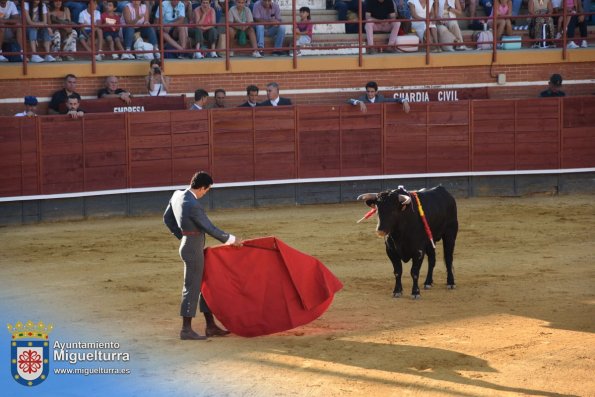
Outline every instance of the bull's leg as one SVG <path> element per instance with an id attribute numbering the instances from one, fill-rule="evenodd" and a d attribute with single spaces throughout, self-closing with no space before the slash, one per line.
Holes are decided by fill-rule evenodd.
<path id="1" fill-rule="evenodd" d="M 435 265 L 436 261 L 436 257 L 434 248 L 429 245 L 427 246 L 426 252 L 428 259 L 428 270 L 426 279 L 424 283 L 424 289 L 431 289 L 433 285 L 433 272 Z"/>
<path id="2" fill-rule="evenodd" d="M 447 289 L 453 289 L 457 286 L 455 285 L 454 272 L 454 268 L 453 261 L 455 242 L 456 238 L 456 234 L 452 235 L 445 235 L 443 239 L 444 258 L 446 266 L 447 274 Z"/>
<path id="3" fill-rule="evenodd" d="M 418 284 L 420 269 L 423 262 L 424 256 L 424 251 L 420 249 L 418 257 L 414 257 L 412 261 L 413 262 L 411 270 L 411 274 L 413 282 L 412 293 L 412 298 L 417 299 L 421 298 L 420 290 Z"/>
<path id="4" fill-rule="evenodd" d="M 393 292 L 393 297 L 396 298 L 402 296 L 403 289 L 401 280 L 402 274 L 402 262 L 400 257 L 396 251 L 396 249 L 392 240 L 389 236 L 385 241 L 386 247 L 386 251 L 388 256 L 392 263 L 394 272 L 395 280 L 395 286 Z"/>

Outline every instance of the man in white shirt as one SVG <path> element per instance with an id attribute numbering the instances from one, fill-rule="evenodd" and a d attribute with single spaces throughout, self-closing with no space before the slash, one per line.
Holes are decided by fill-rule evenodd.
<path id="1" fill-rule="evenodd" d="M 260 106 L 274 106 L 272 107 L 281 106 L 290 106 L 293 104 L 289 98 L 279 97 L 279 86 L 276 82 L 272 82 L 267 85 L 267 100 L 261 103 L 260 102 Z"/>
<path id="2" fill-rule="evenodd" d="M 0 0 L 0 20 L 2 20 L 2 25 L 15 25 L 19 23 L 20 19 L 19 13 L 16 6 L 13 1 Z M 5 37 L 7 39 L 17 38 L 16 39 L 21 49 L 23 47 L 21 41 L 21 35 L 16 32 L 16 29 L 8 28 L 0 28 L 0 62 L 8 62 L 8 60 L 2 53 L 1 45 L 4 41 Z"/>
<path id="3" fill-rule="evenodd" d="M 360 111 L 364 113 L 368 111 L 367 110 L 366 103 L 372 103 L 394 102 L 403 104 L 403 109 L 405 113 L 409 113 L 410 107 L 407 99 L 403 98 L 385 98 L 382 94 L 378 94 L 378 84 L 373 81 L 369 81 L 365 87 L 366 91 L 366 95 L 362 95 L 357 99 L 348 99 L 347 102 L 353 105 L 360 105 Z"/>

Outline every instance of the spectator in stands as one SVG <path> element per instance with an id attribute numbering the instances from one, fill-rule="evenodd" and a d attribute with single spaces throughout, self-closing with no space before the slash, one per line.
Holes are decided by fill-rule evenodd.
<path id="1" fill-rule="evenodd" d="M 435 18 L 434 0 L 408 0 L 412 22 L 412 27 L 416 32 L 421 42 L 425 42 L 426 34 L 425 35 L 426 27 L 426 17 L 428 2 L 429 4 L 429 14 L 430 18 Z M 438 43 L 437 32 L 436 26 L 434 22 L 430 22 L 429 29 L 430 27 L 430 43 Z M 440 45 L 432 49 L 433 52 L 441 52 Z"/>
<path id="2" fill-rule="evenodd" d="M 129 53 L 133 47 L 134 37 L 135 32 L 140 32 L 141 36 L 149 42 L 157 52 L 159 47 L 155 30 L 152 26 L 147 26 L 150 22 L 150 9 L 149 5 L 143 3 L 139 0 L 130 1 L 124 8 L 121 19 L 121 23 L 127 25 L 135 25 L 122 28 L 124 31 L 124 45 L 126 53 L 122 54 L 121 59 L 126 60 L 135 59 L 134 55 Z"/>
<path id="3" fill-rule="evenodd" d="M 344 21 L 355 20 L 351 19 L 349 14 L 351 11 L 351 15 L 355 14 L 355 18 L 359 13 L 359 0 L 335 0 L 334 7 L 337 12 L 337 19 L 340 21 Z M 346 23 L 345 26 L 345 32 L 351 34 L 359 32 L 358 25 L 357 23 Z M 365 2 L 366 1 L 362 0 L 362 13 L 364 16 L 366 11 L 365 6 Z"/>
<path id="4" fill-rule="evenodd" d="M 101 24 L 101 15 L 97 7 L 97 0 L 90 0 L 87 9 L 83 10 L 79 15 L 79 24 L 84 25 L 80 30 L 79 39 L 80 42 L 87 52 L 92 53 L 92 50 L 90 44 L 91 35 L 95 34 L 97 37 L 95 44 L 95 50 L 97 51 L 97 55 L 95 55 L 95 59 L 100 62 L 103 58 L 103 38 L 102 29 L 96 26 Z M 93 15 L 93 24 L 95 24 L 92 32 L 91 25 L 91 15 Z"/>
<path id="5" fill-rule="evenodd" d="M 540 97 L 561 97 L 566 96 L 564 92 L 560 90 L 561 85 L 563 80 L 561 74 L 553 74 L 550 78 L 548 85 L 548 89 L 540 93 Z"/>
<path id="6" fill-rule="evenodd" d="M 37 112 L 38 99 L 34 96 L 25 96 L 24 99 L 24 105 L 25 109 L 23 112 L 15 114 L 15 117 L 28 117 L 35 116 L 37 115 L 36 110 Z"/>
<path id="7" fill-rule="evenodd" d="M 208 93 L 206 90 L 202 89 L 197 89 L 195 92 L 194 96 L 195 100 L 194 104 L 191 106 L 189 110 L 201 110 L 206 109 L 206 106 L 208 98 Z"/>
<path id="8" fill-rule="evenodd" d="M 188 40 L 188 28 L 185 26 L 175 26 L 178 25 L 182 25 L 186 23 L 185 6 L 179 0 L 163 1 L 163 24 L 175 25 L 164 27 L 162 33 L 164 41 L 171 46 L 179 50 L 184 50 L 187 48 Z M 155 14 L 155 23 L 159 23 L 161 10 L 157 7 Z M 182 53 L 179 53 L 177 57 L 182 60 L 185 57 Z"/>
<path id="9" fill-rule="evenodd" d="M 214 94 L 215 102 L 207 108 L 212 109 L 218 109 L 225 108 L 227 107 L 225 102 L 226 96 L 226 91 L 220 88 L 215 90 Z"/>
<path id="10" fill-rule="evenodd" d="M 203 58 L 203 54 L 199 50 L 209 48 L 206 43 L 207 41 L 211 50 L 207 55 L 212 58 L 217 58 L 218 56 L 215 51 L 218 41 L 219 34 L 217 29 L 214 25 L 216 22 L 216 16 L 215 9 L 210 6 L 210 0 L 202 0 L 200 6 L 200 7 L 195 8 L 192 14 L 192 20 L 196 27 L 196 28 L 191 29 L 195 38 L 197 52 L 195 52 L 194 57 L 198 59 Z"/>
<path id="11" fill-rule="evenodd" d="M 267 85 L 267 100 L 261 103 L 260 102 L 260 106 L 288 106 L 292 105 L 290 98 L 279 97 L 279 86 L 276 82 L 272 82 Z"/>
<path id="12" fill-rule="evenodd" d="M 544 37 L 544 26 L 548 29 L 551 35 L 550 39 L 555 35 L 553 21 L 552 17 L 540 16 L 553 13 L 553 9 L 551 0 L 529 0 L 528 9 L 530 15 L 536 16 L 531 24 L 532 28 L 532 32 L 529 33 L 531 37 L 542 42 L 548 37 Z M 532 47 L 535 48 L 540 48 L 540 42 L 535 42 Z"/>
<path id="13" fill-rule="evenodd" d="M 48 10 L 45 4 L 40 1 L 42 0 L 29 0 L 24 3 L 25 19 L 27 27 L 27 35 L 31 49 L 32 54 L 31 58 L 31 62 L 38 63 L 46 61 L 47 62 L 53 62 L 57 60 L 49 54 L 50 48 L 50 39 L 53 33 L 49 25 Z M 47 54 L 44 60 L 37 52 L 38 33 L 40 34 L 44 49 Z"/>
<path id="14" fill-rule="evenodd" d="M 155 59 L 150 61 L 150 68 L 148 76 L 146 78 L 147 87 L 149 96 L 166 96 L 167 94 L 169 82 L 169 77 L 164 75 L 160 67 L 159 60 Z"/>
<path id="15" fill-rule="evenodd" d="M 386 52 L 396 52 L 394 46 L 396 45 L 396 41 L 401 23 L 399 22 L 383 22 L 388 19 L 395 19 L 396 15 L 393 0 L 366 0 L 366 10 L 365 17 L 366 21 L 365 26 L 367 45 L 370 47 L 367 51 L 369 54 L 373 54 L 377 52 L 376 48 L 371 48 L 374 44 L 374 31 L 386 32 L 390 32 L 388 43 L 389 48 L 386 49 Z"/>
<path id="16" fill-rule="evenodd" d="M 310 44 L 312 40 L 313 30 L 313 25 L 314 24 L 310 23 L 311 17 L 311 12 L 309 7 L 301 7 L 299 10 L 299 14 L 300 20 L 297 24 L 297 29 L 296 33 L 297 37 L 296 41 L 296 45 L 298 48 L 296 52 L 296 56 L 301 56 L 301 53 L 298 47 Z"/>
<path id="17" fill-rule="evenodd" d="M 480 4 L 483 8 L 486 15 L 490 15 L 492 11 L 493 5 L 492 0 L 469 0 L 469 17 L 475 18 L 477 13 L 477 5 Z M 470 21 L 468 28 L 474 30 L 480 30 L 484 29 L 484 26 L 487 27 L 487 20 L 483 19 L 481 22 L 477 20 Z M 461 2 L 461 6 L 464 11 L 466 10 L 465 5 L 465 1 L 463 0 Z"/>
<path id="18" fill-rule="evenodd" d="M 67 100 L 66 105 L 67 110 L 65 112 L 70 118 L 76 119 L 80 118 L 84 116 L 84 111 L 80 107 L 80 103 L 81 99 L 79 95 L 73 94 L 69 96 Z"/>
<path id="19" fill-rule="evenodd" d="M 452 18 L 463 17 L 465 16 L 459 0 L 438 0 L 438 18 Z M 447 29 L 455 38 L 454 42 L 459 43 L 464 41 L 461 32 L 458 21 L 454 20 L 449 20 L 445 21 L 437 21 L 438 36 L 440 37 L 441 33 L 441 29 Z M 467 50 L 468 48 L 464 45 L 455 46 L 455 50 Z M 440 42 L 444 42 L 441 38 Z"/>
<path id="20" fill-rule="evenodd" d="M 576 26 L 578 25 L 580 33 L 582 39 L 580 47 L 587 48 L 588 46 L 587 37 L 588 33 L 586 20 L 584 15 L 579 15 L 584 12 L 582 2 L 582 0 L 569 0 L 565 2 L 567 9 L 567 15 L 570 17 L 567 25 L 567 36 L 568 40 L 567 47 L 569 49 L 575 49 L 579 47 L 573 40 Z M 568 6 L 571 2 L 575 3 L 573 7 Z"/>
<path id="21" fill-rule="evenodd" d="M 0 0 L 0 24 L 4 25 L 13 26 L 20 23 L 20 16 L 14 1 Z M 1 46 L 4 42 L 5 39 L 8 40 L 16 38 L 17 42 L 22 49 L 23 46 L 21 40 L 21 36 L 16 29 L 8 27 L 2 27 L 0 30 L 0 62 L 8 62 L 9 60 L 3 55 Z"/>
<path id="22" fill-rule="evenodd" d="M 124 50 L 120 36 L 120 16 L 115 13 L 117 5 L 117 1 L 106 1 L 104 4 L 104 11 L 101 15 L 101 23 L 109 26 L 102 28 L 104 38 L 108 44 L 109 50 L 112 54 L 112 59 L 116 60 L 121 58 L 117 53 L 113 53 L 116 48 L 119 52 Z"/>
<path id="23" fill-rule="evenodd" d="M 64 88 L 54 93 L 48 106 L 48 114 L 60 114 L 65 106 L 69 96 L 76 95 L 80 98 L 80 95 L 76 91 L 77 80 L 76 76 L 72 74 L 67 74 L 64 79 Z"/>
<path id="24" fill-rule="evenodd" d="M 99 90 L 98 89 L 97 98 L 119 98 L 127 104 L 131 104 L 131 94 L 127 91 L 123 89 L 118 87 L 118 78 L 115 76 L 108 76 L 105 81 L 105 87 Z"/>
<path id="25" fill-rule="evenodd" d="M 502 36 L 506 35 L 510 37 L 513 33 L 511 21 L 510 17 L 512 14 L 512 5 L 511 0 L 494 0 L 494 6 L 492 9 L 492 13 L 489 18 L 488 23 L 491 26 L 493 23 L 493 18 L 494 8 L 497 12 L 497 16 L 496 27 L 494 30 L 497 40 L 502 40 Z"/>
<path id="26" fill-rule="evenodd" d="M 71 27 L 65 26 L 53 28 L 53 33 L 51 49 L 51 53 L 56 53 L 61 51 L 74 53 L 76 50 L 76 44 L 78 35 L 76 30 Z M 51 25 L 75 25 L 72 21 L 69 8 L 64 6 L 63 2 L 59 0 L 50 2 L 50 8 L 49 17 Z M 66 55 L 65 60 L 72 61 L 75 59 L 70 55 Z M 61 61 L 63 59 L 59 56 L 55 56 L 57 61 Z M 62 42 L 63 42 L 63 46 L 61 47 Z"/>
<path id="27" fill-rule="evenodd" d="M 251 56 L 258 58 L 262 57 L 261 53 L 258 51 L 256 35 L 253 26 L 246 25 L 244 26 L 230 26 L 229 30 L 230 38 L 230 43 L 233 42 L 236 36 L 238 39 L 238 43 L 242 46 L 246 41 L 246 37 L 249 38 L 253 51 Z M 230 8 L 229 13 L 229 23 L 250 23 L 254 22 L 252 13 L 248 7 L 246 7 L 246 0 L 237 0 L 236 5 Z M 230 52 L 230 56 L 233 56 L 233 52 Z"/>
<path id="28" fill-rule="evenodd" d="M 275 41 L 274 46 L 276 50 L 271 54 L 279 56 L 284 54 L 278 49 L 283 47 L 283 43 L 286 29 L 284 25 L 256 25 L 256 30 L 257 44 L 259 49 L 264 49 L 264 36 L 275 36 Z M 259 0 L 254 5 L 253 12 L 255 22 L 266 22 L 268 23 L 275 22 L 281 23 L 282 20 L 280 8 L 278 3 L 273 3 L 272 0 Z"/>
<path id="29" fill-rule="evenodd" d="M 382 103 L 389 102 L 402 103 L 404 112 L 409 114 L 410 108 L 407 99 L 403 98 L 385 98 L 382 94 L 378 94 L 378 84 L 374 81 L 370 81 L 365 85 L 366 94 L 361 96 L 357 99 L 348 99 L 347 103 L 354 105 L 359 105 L 361 113 L 367 113 L 367 108 L 366 103 Z"/>
<path id="30" fill-rule="evenodd" d="M 258 96 L 259 92 L 259 88 L 257 86 L 253 85 L 249 85 L 246 89 L 247 93 L 247 101 L 240 105 L 239 107 L 253 107 L 260 106 L 260 105 L 257 101 Z"/>
<path id="31" fill-rule="evenodd" d="M 80 0 L 78 1 L 67 1 L 63 4 L 69 8 L 70 13 L 72 22 L 73 21 L 78 21 L 80 13 L 87 8 L 87 1 Z"/>

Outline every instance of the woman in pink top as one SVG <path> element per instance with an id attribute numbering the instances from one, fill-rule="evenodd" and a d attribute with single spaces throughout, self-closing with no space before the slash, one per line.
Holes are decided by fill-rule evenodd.
<path id="1" fill-rule="evenodd" d="M 494 10 L 498 11 L 497 12 L 496 33 L 497 40 L 501 40 L 505 32 L 507 36 L 511 36 L 513 32 L 510 16 L 512 15 L 512 4 L 511 0 L 494 0 L 493 8 L 492 13 L 489 18 L 488 23 L 490 26 L 493 22 L 493 18 Z"/>
<path id="2" fill-rule="evenodd" d="M 143 1 L 137 0 L 129 1 L 123 10 L 121 23 L 129 26 L 124 27 L 124 46 L 126 51 L 130 51 L 132 47 L 134 39 L 134 33 L 139 31 L 143 38 L 148 40 L 149 43 L 153 45 L 154 49 L 158 52 L 158 45 L 156 33 L 153 27 L 149 26 L 149 8 Z M 121 59 L 134 59 L 135 57 L 131 54 L 126 53 L 122 55 Z"/>
<path id="3" fill-rule="evenodd" d="M 215 51 L 218 40 L 219 34 L 216 27 L 214 26 L 216 22 L 216 16 L 215 9 L 210 6 L 210 0 L 202 0 L 201 5 L 194 10 L 193 14 L 193 22 L 197 25 L 193 30 L 196 43 L 196 49 L 206 48 L 205 41 L 205 35 L 207 40 L 210 45 L 211 52 L 209 53 L 209 57 L 216 58 L 218 57 Z M 203 56 L 202 52 L 196 52 L 194 56 L 196 58 L 202 58 Z"/>

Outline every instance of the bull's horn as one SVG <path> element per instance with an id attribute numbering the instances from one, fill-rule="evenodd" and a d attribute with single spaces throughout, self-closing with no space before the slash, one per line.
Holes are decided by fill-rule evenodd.
<path id="1" fill-rule="evenodd" d="M 376 200 L 378 196 L 378 194 L 376 193 L 366 193 L 357 197 L 357 200 L 366 200 L 364 201 L 371 200 Z"/>
<path id="2" fill-rule="evenodd" d="M 406 205 L 410 203 L 411 201 L 411 197 L 406 195 L 399 194 L 398 196 L 399 198 L 399 202 L 404 205 Z"/>

